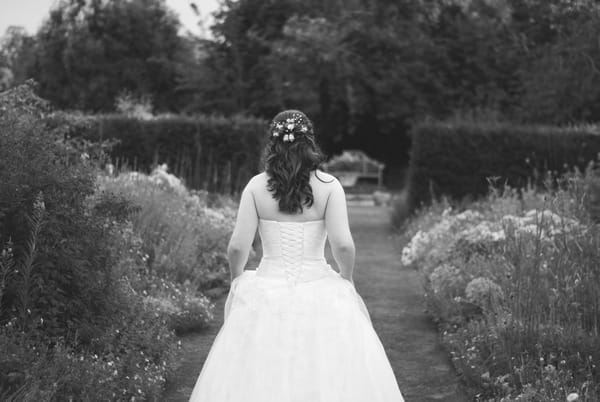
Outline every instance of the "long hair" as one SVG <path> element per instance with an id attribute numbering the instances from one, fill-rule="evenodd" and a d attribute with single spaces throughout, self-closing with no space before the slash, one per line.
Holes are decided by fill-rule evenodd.
<path id="1" fill-rule="evenodd" d="M 305 114 L 297 110 L 287 110 L 275 115 L 269 127 L 269 138 L 263 152 L 262 161 L 265 171 L 268 176 L 267 188 L 278 202 L 280 211 L 291 214 L 302 213 L 304 206 L 311 207 L 315 201 L 310 183 L 310 172 L 319 168 L 326 158 L 315 140 L 312 123 Z"/>

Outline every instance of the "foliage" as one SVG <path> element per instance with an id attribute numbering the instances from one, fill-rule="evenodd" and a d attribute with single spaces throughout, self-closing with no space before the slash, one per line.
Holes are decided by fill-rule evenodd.
<path id="1" fill-rule="evenodd" d="M 412 209 L 437 197 L 444 195 L 457 199 L 484 195 L 488 188 L 490 179 L 516 187 L 522 187 L 531 182 L 537 185 L 541 184 L 545 172 L 564 172 L 567 168 L 578 167 L 583 170 L 589 162 L 595 160 L 600 150 L 600 137 L 595 126 L 587 126 L 563 128 L 538 126 L 525 126 L 506 123 L 482 123 L 464 121 L 441 123 L 423 123 L 414 128 L 408 181 L 409 205 Z"/>
<path id="2" fill-rule="evenodd" d="M 542 193 L 530 188 L 517 191 L 508 187 L 492 190 L 486 198 L 468 205 L 461 213 L 447 203 L 424 208 L 405 226 L 407 243 L 402 256 L 403 264 L 417 267 L 422 274 L 428 308 L 443 332 L 443 341 L 464 381 L 472 388 L 477 400 L 530 401 L 563 401 L 570 395 L 570 400 L 595 401 L 600 395 L 600 373 L 597 367 L 600 356 L 599 298 L 600 292 L 600 278 L 598 271 L 600 228 L 594 220 L 594 211 L 588 200 L 597 191 L 600 174 L 590 167 L 585 173 L 569 172 L 557 179 L 558 186 Z"/>
<path id="3" fill-rule="evenodd" d="M 15 30 L 7 33 L 0 52 L 0 72 L 8 86 L 32 75 L 42 83 L 43 93 L 61 107 L 111 111 L 118 95 L 129 91 L 135 99 L 150 99 L 158 111 L 235 115 L 241 113 L 269 119 L 283 108 L 302 108 L 314 121 L 320 144 L 329 155 L 345 149 L 361 149 L 387 164 L 386 177 L 407 166 L 411 127 L 428 117 L 444 120 L 456 115 L 490 116 L 522 123 L 567 124 L 579 121 L 592 122 L 599 120 L 598 97 L 600 50 L 597 41 L 599 6 L 592 0 L 526 0 L 370 1 L 347 0 L 341 8 L 338 1 L 258 0 L 223 1 L 215 17 L 211 38 L 177 37 L 177 20 L 161 0 L 106 1 L 68 0 L 56 7 L 38 33 L 33 38 Z"/>
<path id="4" fill-rule="evenodd" d="M 152 99 L 148 96 L 136 97 L 127 91 L 122 91 L 117 97 L 115 103 L 115 108 L 117 112 L 127 116 L 142 119 L 149 119 L 153 117 L 152 111 L 153 111 Z"/>
<path id="5" fill-rule="evenodd" d="M 599 94 L 597 88 L 600 72 L 597 67 L 600 60 L 600 47 L 597 40 L 600 18 L 600 8 L 593 1 L 540 2 L 518 2 L 525 13 L 529 13 L 530 21 L 526 21 L 523 15 L 518 22 L 527 32 L 531 42 L 523 44 L 527 62 L 523 63 L 519 73 L 522 97 L 514 114 L 515 118 L 529 122 L 543 122 L 547 124 L 561 124 L 577 122 L 596 122 L 600 117 L 597 102 Z"/>
<path id="6" fill-rule="evenodd" d="M 0 37 L 0 91 L 7 90 L 16 83 L 23 83 L 27 77 L 26 69 L 31 63 L 34 57 L 33 50 L 35 43 L 34 39 L 28 35 L 23 27 L 11 26 L 6 30 L 4 36 Z"/>
<path id="7" fill-rule="evenodd" d="M 234 202 L 226 197 L 221 197 L 218 206 L 216 201 L 209 201 L 207 192 L 188 191 L 180 180 L 166 171 L 166 165 L 157 167 L 149 176 L 137 172 L 123 173 L 115 177 L 107 176 L 100 177 L 98 183 L 99 195 L 105 192 L 118 195 L 139 208 L 131 217 L 133 234 L 139 236 L 141 247 L 140 252 L 151 275 L 182 285 L 188 283 L 195 289 L 208 289 L 224 285 L 228 277 L 227 262 L 225 252 L 234 223 L 236 210 Z M 153 294 L 162 293 L 162 289 L 157 289 Z"/>
<path id="8" fill-rule="evenodd" d="M 49 338 L 43 329 L 43 321 L 34 331 L 24 332 L 18 329 L 19 323 L 15 320 L 10 321 L 0 328 L 0 367 L 0 396 L 6 401 L 25 401 L 102 400 L 129 401 L 136 397 L 142 400 L 156 400 L 160 398 L 168 375 L 174 368 L 176 343 L 173 334 L 168 328 L 168 322 L 149 306 L 141 302 L 138 296 L 122 286 L 118 302 L 123 303 L 113 316 L 100 327 L 82 327 L 80 331 L 81 340 L 78 344 L 62 338 Z"/>
<path id="9" fill-rule="evenodd" d="M 347 2 L 340 8 L 336 2 L 243 0 L 225 2 L 212 29 L 216 39 L 197 44 L 203 51 L 197 67 L 182 77 L 196 93 L 188 110 L 237 112 L 244 111 L 266 117 L 285 107 L 301 108 L 314 118 L 324 148 L 329 152 L 337 152 L 343 148 L 360 148 L 391 166 L 408 164 L 409 133 L 413 124 L 427 117 L 445 119 L 458 113 L 504 117 L 517 121 L 567 123 L 579 119 L 597 121 L 594 83 L 598 76 L 595 68 L 600 56 L 594 34 L 598 15 L 596 5 L 590 1 L 533 0 L 416 2 L 403 1 Z"/>
<path id="10" fill-rule="evenodd" d="M 59 130 L 49 131 L 42 118 L 48 113 L 44 102 L 31 93 L 31 85 L 25 85 L 2 95 L 0 106 L 3 110 L 0 120 L 0 229 L 0 245 L 12 244 L 11 265 L 21 273 L 7 277 L 2 303 L 3 308 L 0 317 L 7 319 L 18 309 L 31 311 L 21 325 L 27 326 L 29 321 L 39 320 L 42 311 L 46 312 L 46 331 L 55 335 L 75 330 L 79 321 L 96 315 L 109 305 L 112 283 L 110 274 L 112 261 L 108 258 L 107 244 L 108 238 L 104 232 L 101 218 L 87 213 L 85 209 L 85 198 L 94 192 L 94 168 L 75 143 L 65 142 Z"/>
<path id="11" fill-rule="evenodd" d="M 0 399 L 9 401 L 26 400 L 159 400 L 167 377 L 173 369 L 176 347 L 175 334 L 205 327 L 213 318 L 213 304 L 194 287 L 165 277 L 150 269 L 145 251 L 159 244 L 165 253 L 159 253 L 161 270 L 191 261 L 190 255 L 175 249 L 182 244 L 150 243 L 146 247 L 142 239 L 133 229 L 132 218 L 143 209 L 119 194 L 98 191 L 97 177 L 103 145 L 92 145 L 78 138 L 73 140 L 63 136 L 76 128 L 58 125 L 48 119 L 47 102 L 32 94 L 32 84 L 28 83 L 0 95 L 0 268 Z M 195 214 L 207 218 L 199 222 L 218 233 L 220 215 L 226 229 L 228 222 L 219 212 L 208 209 L 208 202 L 190 196 L 179 201 L 180 208 L 188 201 L 203 205 Z M 193 248 L 203 263 L 213 258 L 215 253 Z M 163 174 L 155 178 L 163 189 L 170 176 Z M 188 268 L 187 274 L 199 274 Z"/>
<path id="12" fill-rule="evenodd" d="M 138 96 L 153 96 L 157 109 L 171 111 L 177 108 L 179 98 L 176 94 L 178 65 L 186 58 L 187 47 L 178 35 L 179 21 L 162 0 L 96 1 L 69 0 L 58 3 L 52 10 L 35 37 L 34 57 L 26 68 L 28 75 L 40 83 L 40 94 L 58 107 L 91 111 L 112 111 L 115 100 L 120 92 L 127 90 Z"/>
<path id="13" fill-rule="evenodd" d="M 338 151 L 344 148 L 361 148 L 377 158 L 384 158 L 392 164 L 407 162 L 406 152 L 399 155 L 397 149 L 408 149 L 408 139 L 403 133 L 417 106 L 415 99 L 417 89 L 406 87 L 426 80 L 421 63 L 415 57 L 422 47 L 409 45 L 422 43 L 419 32 L 410 25 L 413 6 L 407 1 L 397 5 L 385 4 L 396 9 L 389 13 L 390 20 L 382 16 L 385 12 L 378 2 L 364 6 L 353 0 L 340 7 L 330 1 L 291 1 L 274 2 L 262 1 L 226 1 L 213 29 L 216 40 L 199 44 L 203 51 L 202 68 L 191 71 L 187 79 L 196 92 L 195 101 L 190 103 L 189 110 L 208 112 L 220 111 L 235 112 L 242 111 L 269 118 L 283 108 L 301 108 L 314 120 L 321 144 L 327 151 Z M 392 156 L 390 149 L 397 150 Z"/>
<path id="14" fill-rule="evenodd" d="M 228 194 L 240 192 L 251 177 L 259 171 L 260 156 L 266 136 L 267 123 L 260 119 L 241 116 L 222 117 L 216 116 L 158 116 L 150 118 L 140 118 L 123 115 L 102 115 L 90 116 L 64 113 L 55 117 L 54 124 L 61 125 L 67 122 L 75 128 L 70 134 L 73 138 L 83 138 L 94 141 L 109 139 L 116 142 L 109 152 L 112 160 L 119 168 L 124 167 L 148 173 L 160 162 L 172 166 L 175 173 L 184 180 L 186 185 L 190 188 Z"/>
<path id="15" fill-rule="evenodd" d="M 337 1 L 255 0 L 224 0 L 215 16 L 211 38 L 177 37 L 177 20 L 161 0 L 106 1 L 68 0 L 56 7 L 38 33 L 33 38 L 15 30 L 8 32 L 0 50 L 0 78 L 6 86 L 34 75 L 42 84 L 42 92 L 59 106 L 96 111 L 110 111 L 114 105 L 149 116 L 148 110 L 231 115 L 242 114 L 268 118 L 285 108 L 301 108 L 314 120 L 319 142 L 328 155 L 347 149 L 360 149 L 386 164 L 385 181 L 391 185 L 402 185 L 399 174 L 409 163 L 410 128 L 427 117 L 443 121 L 456 115 L 508 120 L 519 123 L 564 124 L 599 121 L 598 89 L 600 50 L 596 39 L 600 16 L 598 4 L 591 0 L 526 0 L 370 1 L 347 0 L 342 8 Z M 124 102 L 127 92 L 137 102 Z M 175 163 L 167 161 L 180 174 Z"/>

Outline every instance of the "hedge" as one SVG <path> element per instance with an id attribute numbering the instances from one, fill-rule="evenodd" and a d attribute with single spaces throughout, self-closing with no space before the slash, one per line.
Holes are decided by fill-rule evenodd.
<path id="1" fill-rule="evenodd" d="M 261 152 L 266 138 L 267 122 L 261 119 L 243 116 L 224 117 L 220 116 L 163 116 L 147 120 L 121 115 L 102 115 L 88 116 L 66 115 L 57 116 L 58 120 L 68 118 L 77 129 L 69 135 L 80 136 L 91 141 L 118 140 L 118 142 L 109 152 L 112 162 L 118 166 L 126 165 L 136 170 L 148 172 L 157 164 L 167 163 L 170 171 L 183 179 L 188 187 L 195 189 L 203 189 L 213 192 L 233 194 L 239 192 L 251 177 L 258 172 Z"/>
<path id="2" fill-rule="evenodd" d="M 522 187 L 528 183 L 539 184 L 540 176 L 549 171 L 559 173 L 576 166 L 583 170 L 589 163 L 597 158 L 600 152 L 600 134 L 592 127 L 577 127 L 523 126 L 506 123 L 447 123 L 437 122 L 419 124 L 413 128 L 408 180 L 408 201 L 411 209 L 430 202 L 432 197 L 446 196 L 455 199 L 485 195 L 489 189 L 489 178 L 495 178 L 498 184 L 507 184 L 514 187 Z M 542 173 L 536 178 L 535 172 Z"/>

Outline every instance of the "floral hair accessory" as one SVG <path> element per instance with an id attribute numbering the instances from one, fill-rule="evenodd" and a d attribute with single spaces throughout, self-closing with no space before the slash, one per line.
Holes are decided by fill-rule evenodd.
<path id="1" fill-rule="evenodd" d="M 294 142 L 298 135 L 307 134 L 311 129 L 310 122 L 301 114 L 296 113 L 283 121 L 273 121 L 271 124 L 271 133 L 272 137 L 282 137 L 283 142 Z"/>

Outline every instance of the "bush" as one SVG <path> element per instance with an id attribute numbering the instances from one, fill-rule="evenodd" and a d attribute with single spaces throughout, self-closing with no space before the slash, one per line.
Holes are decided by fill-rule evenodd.
<path id="1" fill-rule="evenodd" d="M 173 367 L 173 358 L 176 347 L 173 329 L 181 325 L 170 316 L 154 310 L 141 288 L 158 281 L 148 273 L 141 240 L 132 233 L 128 219 L 139 209 L 128 200 L 116 195 L 96 192 L 97 165 L 102 161 L 94 158 L 102 153 L 102 146 L 64 138 L 64 132 L 73 128 L 47 124 L 48 104 L 33 93 L 33 82 L 0 94 L 0 239 L 0 399 L 11 401 L 116 400 L 159 399 L 168 373 Z M 211 318 L 212 305 L 200 295 L 182 293 L 177 300 L 178 314 L 191 317 L 195 326 L 205 325 Z"/>
<path id="2" fill-rule="evenodd" d="M 529 182 L 540 184 L 541 179 L 547 171 L 562 173 L 569 168 L 577 167 L 583 170 L 589 162 L 595 159 L 600 151 L 600 136 L 594 127 L 568 128 L 533 126 L 519 126 L 507 123 L 486 123 L 458 122 L 456 123 L 424 123 L 416 126 L 412 133 L 412 145 L 408 180 L 409 204 L 413 210 L 423 203 L 427 204 L 434 198 L 444 195 L 454 199 L 484 196 L 488 189 L 490 179 L 518 188 L 526 186 Z"/>
<path id="3" fill-rule="evenodd" d="M 131 215 L 132 230 L 140 239 L 143 246 L 141 252 L 147 256 L 145 263 L 151 275 L 182 285 L 188 283 L 196 290 L 206 290 L 217 287 L 227 287 L 229 277 L 226 250 L 235 221 L 236 205 L 231 198 L 223 196 L 217 199 L 210 198 L 206 192 L 190 191 L 174 176 L 167 172 L 165 165 L 157 168 L 149 175 L 136 172 L 124 173 L 117 176 L 101 176 L 98 181 L 99 193 L 115 194 L 127 200 L 137 207 L 137 212 Z"/>
<path id="4" fill-rule="evenodd" d="M 0 320 L 19 315 L 21 325 L 25 327 L 43 317 L 49 335 L 62 336 L 77 329 L 80 322 L 84 322 L 108 309 L 112 299 L 113 279 L 110 273 L 113 263 L 108 246 L 110 239 L 103 227 L 104 217 L 87 213 L 86 198 L 94 192 L 95 168 L 74 143 L 64 141 L 59 130 L 49 130 L 44 119 L 48 111 L 44 101 L 34 95 L 30 83 L 0 95 L 0 107 L 3 111 L 0 117 L 0 247 L 6 252 L 2 261 L 3 280 Z"/>
<path id="5" fill-rule="evenodd" d="M 134 170 L 149 173 L 158 163 L 165 163 L 173 168 L 174 173 L 183 179 L 189 188 L 229 194 L 239 192 L 247 182 L 259 169 L 259 160 L 266 136 L 267 123 L 260 119 L 241 116 L 224 117 L 212 116 L 161 116 L 150 119 L 143 119 L 121 115 L 78 116 L 63 114 L 54 118 L 54 124 L 61 125 L 66 121 L 73 126 L 71 136 L 81 136 L 92 141 L 105 140 L 118 140 L 118 144 L 114 146 L 110 152 L 111 160 L 118 166 L 126 165 Z"/>
<path id="6" fill-rule="evenodd" d="M 8 401 L 44 401 L 99 400 L 124 401 L 137 400 L 160 400 L 168 374 L 173 369 L 175 362 L 175 339 L 164 318 L 140 301 L 139 297 L 123 288 L 119 300 L 124 308 L 115 312 L 111 322 L 105 321 L 103 326 L 88 327 L 82 326 L 80 333 L 82 338 L 80 343 L 60 338 L 48 338 L 41 330 L 24 332 L 18 329 L 18 322 L 10 321 L 0 329 L 0 399 Z"/>
<path id="7" fill-rule="evenodd" d="M 491 191 L 487 197 L 459 212 L 449 204 L 434 203 L 431 207 L 422 209 L 406 226 L 406 244 L 402 257 L 403 264 L 417 266 L 423 275 L 428 309 L 438 323 L 443 334 L 443 342 L 450 352 L 455 365 L 465 381 L 482 400 L 527 401 L 565 401 L 567 394 L 577 394 L 580 401 L 596 401 L 600 396 L 600 372 L 597 367 L 600 357 L 600 279 L 598 273 L 600 227 L 593 219 L 594 210 L 587 205 L 600 180 L 600 173 L 590 168 L 584 173 L 572 172 L 555 179 L 556 187 L 546 193 L 529 188 L 518 191 L 508 188 Z"/>
<path id="8" fill-rule="evenodd" d="M 115 253 L 119 255 L 118 264 L 115 268 L 116 275 L 126 284 L 125 290 L 134 294 L 135 298 L 154 314 L 155 318 L 179 335 L 187 332 L 206 328 L 214 318 L 214 304 L 198 290 L 198 285 L 193 285 L 189 279 L 182 283 L 176 283 L 170 278 L 176 275 L 161 275 L 160 271 L 153 268 L 143 240 L 135 230 L 131 221 L 124 224 L 118 224 L 113 227 Z"/>

